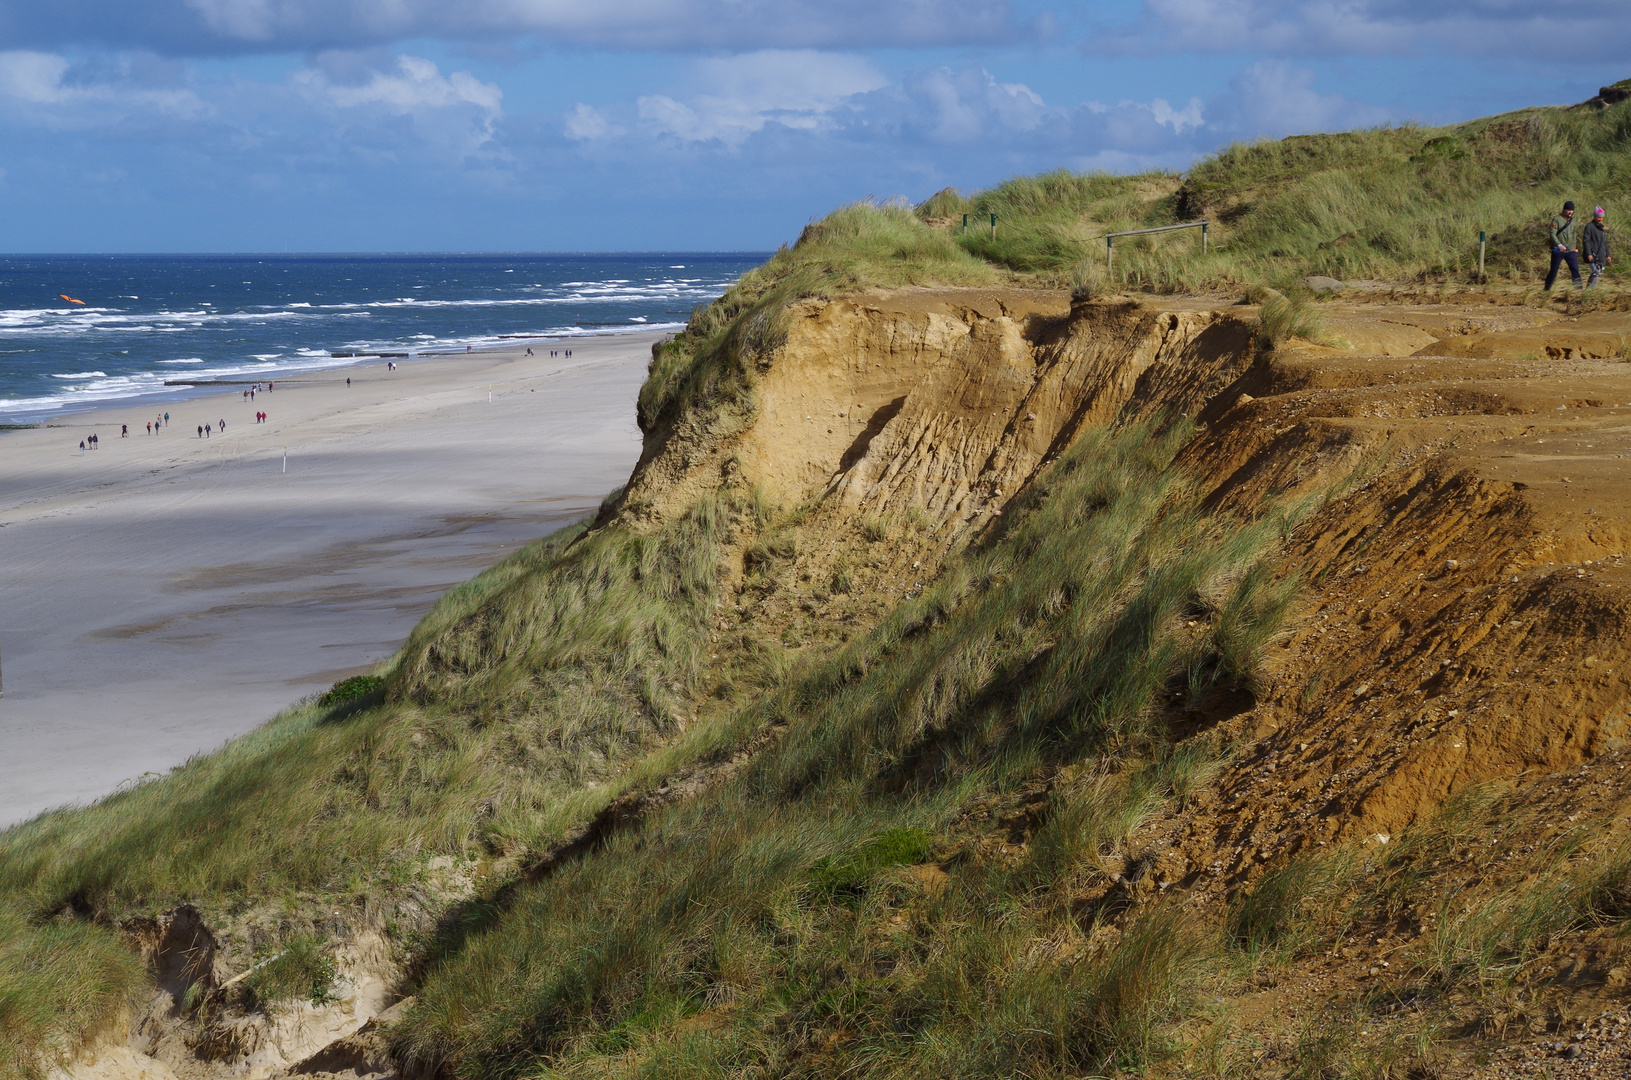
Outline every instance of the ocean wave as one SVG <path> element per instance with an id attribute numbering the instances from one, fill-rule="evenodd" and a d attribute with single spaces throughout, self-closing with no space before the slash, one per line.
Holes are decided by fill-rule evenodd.
<path id="1" fill-rule="evenodd" d="M 99 378 L 106 377 L 106 373 L 99 371 L 89 371 L 91 372 L 69 373 L 56 373 L 51 375 L 51 377 L 61 379 Z"/>

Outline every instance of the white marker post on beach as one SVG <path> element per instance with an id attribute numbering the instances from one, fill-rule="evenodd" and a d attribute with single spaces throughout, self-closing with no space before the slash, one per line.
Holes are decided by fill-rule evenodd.
<path id="1" fill-rule="evenodd" d="M 286 444 L 283 450 L 282 467 L 282 472 L 286 474 L 287 470 L 287 452 L 288 448 Z"/>
<path id="2" fill-rule="evenodd" d="M 492 402 L 492 387 L 490 383 L 487 398 L 490 405 Z"/>

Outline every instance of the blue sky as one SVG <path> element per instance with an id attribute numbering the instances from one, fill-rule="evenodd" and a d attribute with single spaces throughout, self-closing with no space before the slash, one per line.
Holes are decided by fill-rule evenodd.
<path id="1" fill-rule="evenodd" d="M 836 205 L 864 197 L 920 199 L 947 185 L 968 190 L 1044 169 L 1178 169 L 1231 141 L 1405 121 L 1444 123 L 1533 104 L 1577 102 L 1631 73 L 1631 15 L 1626 0 L 1114 0 L 1101 3 L 953 0 L 0 0 L 0 252 L 769 249 Z"/>

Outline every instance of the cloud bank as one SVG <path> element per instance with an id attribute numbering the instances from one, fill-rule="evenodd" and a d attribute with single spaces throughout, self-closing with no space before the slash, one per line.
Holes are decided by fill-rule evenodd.
<path id="1" fill-rule="evenodd" d="M 166 55 L 205 55 L 368 47 L 419 38 L 466 40 L 533 36 L 556 43 L 639 50 L 900 47 L 1001 44 L 1036 35 L 1005 0 L 390 0 L 77 0 L 0 0 L 0 40 L 45 49 L 92 42 L 105 47 L 146 49 Z"/>
<path id="2" fill-rule="evenodd" d="M 1318 55 L 1422 56 L 1438 51 L 1477 57 L 1502 56 L 1557 62 L 1623 59 L 1631 49 L 1631 11 L 1623 0 L 1144 0 L 1142 17 L 1135 26 L 1100 32 L 1087 41 L 1089 51 L 1159 53 L 1236 51 L 1307 57 Z"/>

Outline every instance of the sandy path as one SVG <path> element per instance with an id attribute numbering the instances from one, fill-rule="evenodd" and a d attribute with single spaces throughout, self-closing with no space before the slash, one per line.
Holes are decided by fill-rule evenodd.
<path id="1" fill-rule="evenodd" d="M 248 403 L 235 391 L 164 405 L 112 409 L 65 418 L 61 427 L 0 433 L 0 827 L 56 805 L 95 798 L 146 772 L 163 770 L 256 726 L 291 702 L 390 654 L 439 593 L 525 543 L 585 514 L 626 477 L 640 450 L 633 407 L 654 334 L 573 341 L 573 359 L 525 358 L 520 347 L 435 360 L 410 360 L 388 373 L 383 362 L 297 376 Z M 148 436 L 142 425 L 167 407 L 173 420 L 162 433 Z M 228 432 L 201 441 L 195 426 L 225 418 Z M 102 448 L 80 455 L 77 443 L 94 430 Z M 269 412 L 270 423 L 254 424 L 256 410 Z"/>

